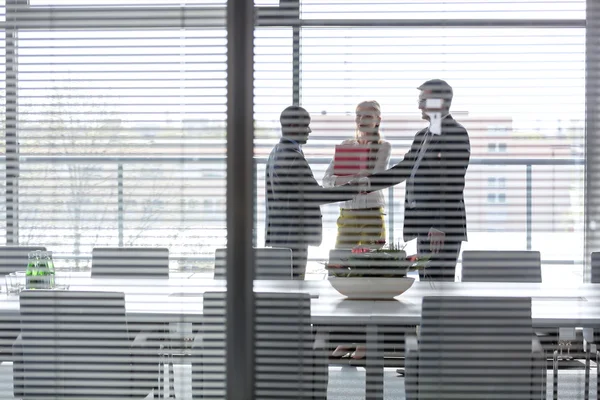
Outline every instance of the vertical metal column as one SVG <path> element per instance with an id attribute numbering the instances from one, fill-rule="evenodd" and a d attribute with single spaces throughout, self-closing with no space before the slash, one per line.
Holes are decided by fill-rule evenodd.
<path id="1" fill-rule="evenodd" d="M 532 165 L 528 164 L 526 167 L 526 232 L 527 250 L 532 250 L 532 227 L 533 223 L 532 216 Z"/>
<path id="2" fill-rule="evenodd" d="M 227 0 L 227 242 L 226 349 L 227 400 L 254 400 L 254 305 L 253 278 L 255 265 L 253 248 L 254 190 L 255 183 L 254 179 L 253 148 L 254 137 L 253 116 L 253 79 L 254 5 L 252 0 Z"/>
<path id="3" fill-rule="evenodd" d="M 390 186 L 388 190 L 388 196 L 389 194 L 388 201 L 388 243 L 393 244 L 395 240 L 394 232 L 395 216 L 394 205 L 395 207 L 394 200 L 394 186 Z"/>
<path id="4" fill-rule="evenodd" d="M 18 134 L 17 122 L 18 100 L 18 86 L 17 82 L 18 64 L 17 38 L 18 34 L 17 23 L 17 16 L 18 7 L 24 4 L 22 0 L 6 0 L 6 9 L 5 40 L 6 59 L 5 66 L 6 82 L 6 105 L 5 128 L 6 162 L 5 170 L 6 188 L 6 245 L 17 245 L 19 241 L 18 212 L 19 175 L 20 175 Z"/>
<path id="5" fill-rule="evenodd" d="M 253 221 L 253 232 L 252 239 L 253 247 L 258 247 L 258 218 L 259 214 L 258 209 L 259 202 L 258 185 L 258 168 L 259 162 L 253 157 L 253 178 L 254 186 L 253 199 L 254 205 L 253 214 L 254 212 Z"/>
<path id="6" fill-rule="evenodd" d="M 585 217 L 584 282 L 590 282 L 590 260 L 591 252 L 600 251 L 600 112 L 600 0 L 587 0 L 586 19 L 586 32 L 586 108 L 585 145 L 586 150 L 585 163 L 585 201 L 584 205 Z"/>
<path id="7" fill-rule="evenodd" d="M 124 184 L 123 163 L 119 161 L 117 168 L 117 207 L 118 205 L 117 213 L 118 235 L 118 246 L 123 248 L 124 244 Z"/>

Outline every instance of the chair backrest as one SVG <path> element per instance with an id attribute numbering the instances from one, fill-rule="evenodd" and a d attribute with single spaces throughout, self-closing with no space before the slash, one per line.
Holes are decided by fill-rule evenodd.
<path id="1" fill-rule="evenodd" d="M 163 278 L 167 279 L 169 276 L 169 248 L 147 247 L 125 247 L 107 248 L 94 248 L 92 252 L 92 264 L 91 273 L 92 277 L 123 278 Z"/>
<path id="2" fill-rule="evenodd" d="M 591 283 L 600 283 L 600 252 L 592 252 L 591 255 Z"/>
<path id="3" fill-rule="evenodd" d="M 255 279 L 272 280 L 292 280 L 292 253 L 291 249 L 285 248 L 254 248 L 255 252 L 256 268 Z M 226 248 L 221 248 L 216 250 L 215 255 L 214 279 L 226 279 Z"/>
<path id="4" fill-rule="evenodd" d="M 314 343 L 311 322 L 311 302 L 309 293 L 256 293 L 255 316 L 255 399 L 279 399 L 283 398 L 304 399 L 313 399 L 317 392 L 326 393 L 327 381 L 327 357 L 317 358 L 313 347 Z M 203 322 L 200 328 L 200 346 L 197 353 L 201 360 L 192 355 L 192 391 L 194 399 L 224 399 L 226 390 L 225 357 L 225 292 L 206 292 L 203 298 Z"/>
<path id="5" fill-rule="evenodd" d="M 462 254 L 462 282 L 514 282 L 537 283 L 542 282 L 541 267 L 541 259 L 539 251 L 464 251 Z"/>
<path id="6" fill-rule="evenodd" d="M 14 379 L 15 397 L 30 398 L 64 398 L 107 399 L 146 396 L 154 384 L 156 365 L 148 364 L 142 369 L 133 366 L 131 343 L 127 326 L 124 293 L 110 292 L 30 290 L 21 292 L 20 299 L 21 334 L 15 346 Z"/>
<path id="7" fill-rule="evenodd" d="M 28 254 L 32 251 L 40 250 L 46 252 L 46 248 L 42 246 L 0 246 L 0 275 L 4 276 L 16 271 L 25 271 L 28 263 Z"/>
<path id="8" fill-rule="evenodd" d="M 418 399 L 425 399 L 530 399 L 532 387 L 532 341 L 533 333 L 531 317 L 531 298 L 458 297 L 444 296 L 424 297 L 422 307 L 422 320 L 419 336 Z"/>

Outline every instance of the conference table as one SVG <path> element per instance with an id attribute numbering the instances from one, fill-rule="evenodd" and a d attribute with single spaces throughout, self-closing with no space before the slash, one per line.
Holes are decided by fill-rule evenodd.
<path id="1" fill-rule="evenodd" d="M 409 290 L 392 300 L 349 300 L 334 290 L 328 281 L 257 281 L 253 284 L 256 292 L 305 292 L 311 294 L 311 317 L 313 324 L 327 328 L 341 325 L 366 326 L 367 357 L 366 362 L 366 400 L 383 399 L 383 379 L 384 363 L 381 342 L 383 328 L 391 326 L 415 326 L 420 324 L 422 299 L 427 296 L 469 296 L 532 297 L 532 326 L 545 328 L 572 327 L 600 328 L 600 284 L 586 284 L 567 286 L 529 283 L 415 282 Z M 125 292 L 127 318 L 129 322 L 198 323 L 202 321 L 202 295 L 208 291 L 226 291 L 226 281 L 202 279 L 184 275 L 167 279 L 138 279 L 132 280 L 103 278 L 77 277 L 72 280 L 70 290 Z M 19 320 L 19 296 L 2 293 L 0 297 L 0 317 L 2 321 L 12 321 L 17 325 Z"/>

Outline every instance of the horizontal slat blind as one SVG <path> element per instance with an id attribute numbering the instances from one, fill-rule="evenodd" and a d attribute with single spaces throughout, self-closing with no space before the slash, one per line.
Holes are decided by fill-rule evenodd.
<path id="1" fill-rule="evenodd" d="M 156 257 L 161 282 L 107 280 L 111 295 L 88 291 L 30 291 L 22 297 L 20 314 L 12 313 L 4 331 L 24 333 L 14 367 L 15 392 L 40 389 L 59 396 L 85 389 L 80 383 L 97 382 L 101 393 L 84 393 L 90 398 L 108 392 L 117 396 L 133 390 L 142 397 L 152 390 L 157 369 L 167 367 L 165 353 L 188 358 L 176 362 L 178 398 L 223 398 L 227 381 L 234 384 L 236 377 L 225 374 L 227 311 L 221 270 L 204 286 L 188 277 L 212 277 L 213 267 L 222 267 L 226 245 L 226 138 L 227 92 L 227 45 L 225 0 L 29 0 L 10 0 L 10 18 L 2 18 L 3 105 L 5 137 L 0 202 L 7 215 L 0 223 L 0 242 L 44 247 L 54 252 L 58 267 L 69 265 L 88 273 L 92 255 L 104 254 L 103 265 L 113 269 L 123 264 L 122 246 L 162 248 Z M 291 104 L 302 105 L 311 115 L 312 134 L 302 149 L 320 185 L 338 144 L 356 135 L 355 106 L 366 99 L 381 103 L 383 138 L 391 144 L 391 166 L 401 160 L 417 132 L 427 126 L 418 109 L 418 85 L 431 78 L 445 78 L 454 88 L 452 114 L 469 132 L 471 151 L 465 191 L 468 236 L 462 250 L 533 250 L 534 264 L 577 264 L 576 268 L 531 274 L 549 280 L 580 281 L 583 252 L 583 210 L 586 109 L 586 41 L 585 0 L 479 1 L 256 0 L 254 140 L 256 188 L 254 246 L 265 247 L 265 178 L 270 150 L 280 141 L 280 112 Z M 256 398 L 315 398 L 328 392 L 340 398 L 364 388 L 355 375 L 328 374 L 328 353 L 337 345 L 348 345 L 359 354 L 367 345 L 369 367 L 382 367 L 382 353 L 405 356 L 404 332 L 413 334 L 415 327 L 392 317 L 405 302 L 364 303 L 340 300 L 332 289 L 316 295 L 296 289 L 257 293 L 254 320 Z M 491 298 L 483 305 L 459 298 L 454 309 L 446 299 L 428 300 L 424 311 L 435 324 L 425 325 L 422 350 L 448 362 L 457 360 L 438 335 L 449 327 L 462 335 L 445 335 L 467 353 L 459 355 L 464 368 L 441 372 L 459 375 L 453 388 L 464 398 L 480 388 L 463 380 L 483 375 L 473 357 L 512 364 L 505 352 L 531 361 L 531 301 Z M 327 279 L 323 264 L 335 246 L 340 204 L 322 205 L 324 233 L 321 244 L 309 248 L 306 279 Z M 403 242 L 405 183 L 383 191 L 386 243 Z M 284 249 L 257 251 L 256 278 L 289 279 L 298 255 Z M 403 397 L 396 385 L 389 391 L 370 368 L 366 398 Z M 505 368 L 525 393 L 540 389 L 530 383 L 532 366 L 522 362 L 523 372 Z M 167 249 L 171 272 L 186 272 L 184 282 L 164 280 Z M 133 339 L 150 330 L 157 335 L 142 351 Z M 388 310 L 392 324 L 374 325 L 375 313 Z M 94 355 L 88 361 L 63 354 L 83 349 Z M 495 354 L 481 352 L 472 342 L 489 345 Z M 425 368 L 434 384 L 441 371 Z M 496 376 L 485 376 L 482 385 L 499 382 Z M 11 347 L 17 335 L 1 337 Z M 311 324 L 317 317 L 334 327 Z M 408 375 L 403 387 L 414 389 Z M 56 372 L 69 375 L 57 383 Z M 505 329 L 489 332 L 493 324 Z M 344 317 L 361 313 L 359 320 Z M 414 241 L 406 249 L 415 253 Z"/>
<path id="2" fill-rule="evenodd" d="M 453 109 L 471 132 L 474 158 L 565 158 L 582 155 L 583 122 L 584 32 L 582 28 L 547 29 L 543 28 L 387 28 L 363 29 L 301 27 L 301 102 L 313 115 L 315 133 L 306 148 L 308 156 L 325 157 L 313 167 L 320 178 L 335 143 L 353 133 L 352 118 L 344 118 L 362 98 L 378 99 L 385 114 L 383 132 L 393 145 L 392 158 L 400 159 L 413 133 L 423 125 L 415 115 L 415 85 L 432 76 L 443 76 L 457 89 Z M 51 174 L 78 174 L 85 181 L 76 191 L 60 186 L 65 207 L 92 185 L 105 199 L 119 197 L 119 163 L 112 160 L 91 168 L 72 158 L 50 168 L 36 155 L 119 156 L 223 154 L 224 110 L 224 32 L 217 29 L 187 30 L 183 33 L 172 31 L 22 31 L 19 36 L 19 118 L 23 205 L 18 210 L 24 221 L 33 217 L 37 207 L 55 207 L 30 197 L 35 176 Z M 224 226 L 224 159 L 200 167 L 197 161 L 165 159 L 161 171 L 144 171 L 144 164 L 131 159 L 123 171 L 123 216 L 123 230 L 119 233 L 119 201 L 75 207 L 50 217 L 67 222 L 52 226 L 64 235 L 86 237 L 75 230 L 100 226 L 78 252 L 88 253 L 93 243 L 115 244 L 140 242 L 159 243 L 167 236 L 178 242 L 200 241 L 202 237 L 223 238 L 223 233 L 200 234 L 193 231 L 218 220 Z M 256 108 L 257 156 L 264 157 L 278 134 L 278 112 L 292 100 L 292 28 L 274 28 L 257 34 Z M 501 221 L 504 227 L 493 229 L 526 232 L 527 197 L 526 160 L 517 166 L 481 165 L 475 159 L 469 171 L 470 227 L 476 232 L 490 221 Z M 531 231 L 553 229 L 581 232 L 582 166 L 532 166 L 532 204 Z M 263 224 L 262 183 L 263 168 L 258 162 L 257 244 L 262 243 Z M 195 194 L 188 183 L 201 173 L 220 195 Z M 31 244 L 44 235 L 24 223 L 18 233 Z M 580 12 L 581 2 L 562 2 L 546 8 L 564 12 Z M 179 183 L 176 196 L 168 195 L 155 182 L 159 180 Z M 70 214 L 83 212 L 88 227 L 74 228 Z M 531 241 L 558 243 L 566 239 L 556 235 L 551 239 L 531 233 Z M 337 206 L 325 206 L 331 232 Z M 209 255 L 214 251 L 197 244 L 189 252 Z M 314 4 L 302 2 L 303 18 L 308 18 Z M 527 5 L 532 13 L 551 3 L 536 2 Z M 565 259 L 553 244 L 549 259 Z M 397 207 L 393 229 L 401 225 L 401 207 Z M 179 229 L 160 228 L 161 223 L 177 221 Z M 455 3 L 452 7 L 476 10 L 476 5 Z M 484 212 L 489 203 L 506 211 Z M 325 258 L 327 245 L 313 255 Z M 326 18 L 337 18 L 339 14 L 328 10 Z M 58 193 L 56 188 L 44 188 L 45 194 Z M 393 15 L 389 4 L 378 4 Z M 59 5 L 48 1 L 34 6 Z M 401 187 L 396 187 L 394 196 L 402 193 Z M 471 243 L 477 248 L 477 233 Z M 67 246 L 58 251 L 69 253 Z M 345 5 L 360 8 L 359 3 Z M 538 193 L 556 193 L 549 197 Z"/>
<path id="3" fill-rule="evenodd" d="M 130 31 L 21 31 L 19 35 L 19 114 L 21 169 L 20 242 L 24 244 L 41 243 L 52 246 L 56 252 L 78 256 L 90 254 L 92 248 L 100 246 L 167 245 L 173 255 L 209 256 L 209 248 L 224 244 L 225 163 L 223 142 L 225 110 L 225 30 L 204 29 L 181 31 Z M 186 266 L 200 265 L 198 260 L 180 263 Z M 74 261 L 80 266 L 87 262 Z"/>
<path id="4" fill-rule="evenodd" d="M 583 157 L 585 98 L 585 30 L 581 28 L 388 28 L 302 27 L 301 64 L 302 105 L 312 114 L 313 134 L 305 148 L 306 155 L 314 157 L 315 176 L 321 177 L 333 154 L 334 145 L 354 136 L 354 110 L 359 101 L 375 99 L 381 104 L 382 116 L 381 130 L 385 139 L 391 142 L 393 163 L 401 160 L 416 132 L 427 125 L 417 108 L 418 86 L 429 78 L 443 78 L 454 87 L 454 96 L 451 113 L 468 130 L 471 142 L 471 162 L 468 169 L 465 193 L 469 234 L 463 249 L 483 249 L 493 243 L 497 249 L 532 249 L 541 251 L 543 260 L 582 260 L 583 216 Z M 397 241 L 402 239 L 402 216 L 404 204 L 404 185 L 397 185 L 391 195 L 386 191 L 388 226 Z M 326 259 L 328 250 L 334 246 L 338 205 L 324 206 L 327 233 L 323 245 L 312 253 L 316 257 Z"/>
<path id="5" fill-rule="evenodd" d="M 451 113 L 470 132 L 471 160 L 466 177 L 465 199 L 467 212 L 468 242 L 462 243 L 462 250 L 533 250 L 525 253 L 485 253 L 477 266 L 488 268 L 478 280 L 497 280 L 501 272 L 489 268 L 518 265 L 517 270 L 507 269 L 511 280 L 540 280 L 581 282 L 582 268 L 553 268 L 553 264 L 583 262 L 583 221 L 585 94 L 585 55 L 584 2 L 420 2 L 302 1 L 298 51 L 299 104 L 310 112 L 312 133 L 302 148 L 319 183 L 323 183 L 325 172 L 333 157 L 335 145 L 355 136 L 355 107 L 364 100 L 375 100 L 381 104 L 383 138 L 392 144 L 392 164 L 399 162 L 407 151 L 417 131 L 427 126 L 418 109 L 418 86 L 432 78 L 446 79 L 455 89 Z M 515 374 L 515 379 L 501 390 L 541 391 L 537 374 L 542 374 L 543 367 L 522 364 L 536 376 L 532 387 L 529 373 L 501 368 L 489 376 L 476 365 L 512 363 L 517 357 L 531 358 L 531 333 L 529 304 L 509 303 L 482 306 L 483 310 L 462 310 L 432 334 L 439 340 L 439 332 L 457 331 L 455 343 L 465 340 L 459 352 L 433 339 L 422 347 L 450 368 L 442 373 L 421 358 L 420 372 L 435 370 L 433 381 L 426 377 L 420 389 L 425 398 L 480 398 L 488 385 L 503 374 Z M 304 357 L 327 357 L 337 345 L 342 360 L 330 361 L 334 364 L 364 365 L 365 346 L 372 367 L 382 362 L 381 357 L 406 357 L 404 335 L 415 331 L 400 318 L 378 326 L 339 321 L 359 307 L 352 301 L 337 302 L 331 327 L 315 327 L 317 339 L 329 337 L 323 353 L 303 353 Z M 309 247 L 308 278 L 319 279 L 327 277 L 318 261 L 333 261 L 330 252 L 336 245 L 341 204 L 322 205 L 324 234 L 321 246 Z M 384 191 L 387 242 L 403 242 L 405 183 Z M 329 394 L 348 396 L 365 389 L 361 379 L 350 379 L 348 371 L 330 373 Z M 385 385 L 374 372 L 367 371 L 366 398 L 392 397 L 410 398 L 386 379 Z M 260 376 L 276 387 L 289 367 L 289 357 L 269 360 L 280 367 L 271 377 Z M 295 164 L 279 174 L 288 174 L 285 184 L 301 186 L 304 178 Z M 279 302 L 255 311 L 277 318 L 285 305 Z M 331 312 L 324 293 L 311 312 Z M 486 330 L 481 324 L 509 326 L 504 335 Z M 448 318 L 448 311 L 436 307 L 431 319 Z M 263 175 L 259 166 L 259 226 Z M 445 393 L 437 392 L 448 379 L 454 387 Z M 274 223 L 294 224 L 296 220 L 281 218 Z M 382 290 L 382 283 L 372 282 L 370 290 Z M 386 306 L 373 303 L 375 316 Z M 413 240 L 407 247 L 409 254 L 417 251 Z M 507 397 L 500 389 L 487 396 Z M 404 389 L 410 391 L 414 386 L 405 378 Z M 540 352 L 535 354 L 535 363 L 543 363 Z M 275 134 L 270 141 L 275 147 L 279 139 Z M 290 337 L 295 326 L 285 326 Z M 520 311 L 526 316 L 522 320 L 514 315 Z M 275 347 L 282 334 L 271 341 Z M 281 355 L 291 346 L 282 345 Z M 481 315 L 491 316 L 483 324 Z M 544 20 L 535 27 L 533 20 Z M 256 152 L 262 154 L 257 140 Z M 496 26 L 490 20 L 501 20 Z"/>
<path id="6" fill-rule="evenodd" d="M 21 296 L 21 320 L 47 321 L 41 327 L 19 324 L 19 317 L 2 315 L 2 351 L 10 351 L 19 332 L 24 335 L 14 365 L 2 372 L 2 392 L 28 398 L 37 392 L 46 397 L 124 398 L 134 394 L 138 398 L 169 389 L 169 379 L 157 386 L 160 368 L 173 373 L 166 362 L 166 354 L 192 354 L 192 321 L 169 306 L 177 298 L 168 287 L 169 264 L 174 280 L 188 278 L 192 273 L 212 271 L 215 249 L 226 245 L 225 217 L 227 56 L 224 3 L 206 2 L 190 11 L 183 2 L 162 5 L 137 2 L 98 3 L 11 4 L 12 17 L 4 27 L 18 38 L 8 46 L 7 54 L 19 54 L 3 64 L 19 73 L 5 78 L 9 101 L 19 105 L 7 118 L 7 136 L 18 139 L 18 154 L 13 147 L 7 155 L 7 167 L 18 168 L 18 179 L 12 181 L 9 207 L 17 212 L 9 217 L 14 227 L 12 244 L 44 246 L 54 254 L 58 282 L 70 281 L 70 291 L 32 291 L 36 296 L 26 305 L 35 309 L 30 316 Z M 112 272 L 99 290 L 116 292 L 93 294 L 82 281 L 94 264 Z M 122 247 L 149 247 L 153 261 L 144 260 L 144 251 L 121 252 Z M 191 385 L 178 385 L 177 396 L 191 399 Z M 27 256 L 18 258 L 10 269 L 25 270 Z M 186 301 L 191 309 L 202 309 L 201 297 Z M 120 301 L 116 309 L 111 307 L 110 298 L 127 298 Z M 151 311 L 132 317 L 132 309 Z M 160 271 L 148 281 L 154 265 Z M 50 339 L 36 346 L 40 335 Z M 106 275 L 92 274 L 93 279 L 106 279 Z M 18 297 L 9 297 L 11 303 L 19 302 Z"/>
<path id="7" fill-rule="evenodd" d="M 19 32 L 19 112 L 21 171 L 20 243 L 53 242 L 55 251 L 76 257 L 88 255 L 94 246 L 135 245 L 169 245 L 173 258 L 188 256 L 172 267 L 212 267 L 214 250 L 225 245 L 225 142 L 225 31 L 212 28 L 209 12 L 206 21 L 208 29 L 168 30 L 92 30 L 88 31 L 40 30 Z M 272 135 L 275 111 L 291 103 L 291 29 L 266 28 L 256 32 L 257 135 Z M 86 260 L 76 264 L 86 267 Z"/>
<path id="8" fill-rule="evenodd" d="M 0 117 L 2 121 L 2 132 L 5 132 L 6 110 L 6 69 L 2 68 L 0 71 L 0 80 L 3 84 L 0 87 L 0 93 L 1 97 L 0 104 Z M 0 171 L 2 178 L 0 178 L 0 209 L 6 210 L 6 162 L 1 162 Z M 4 26 L 0 31 L 1 32 L 0 43 L 0 60 L 2 66 L 6 65 L 6 32 Z M 0 218 L 0 244 L 6 243 L 6 218 Z M 5 0 L 0 1 L 0 21 L 5 24 L 6 18 Z M 4 155 L 6 154 L 6 144 L 5 135 L 3 134 L 0 140 L 0 153 Z"/>
<path id="9" fill-rule="evenodd" d="M 433 0 L 419 1 L 401 1 L 387 0 L 372 2 L 361 0 L 329 0 L 325 1 L 311 0 L 302 0 L 302 17 L 306 19 L 318 19 L 322 21 L 333 20 L 356 19 L 360 25 L 360 20 L 377 19 L 407 19 L 436 20 L 440 23 L 445 20 L 461 19 L 468 20 L 503 19 L 528 20 L 529 25 L 537 19 L 585 19 L 585 1 L 577 0 L 536 0 L 532 1 L 512 0 L 496 0 L 492 1 L 466 0 L 437 1 Z"/>

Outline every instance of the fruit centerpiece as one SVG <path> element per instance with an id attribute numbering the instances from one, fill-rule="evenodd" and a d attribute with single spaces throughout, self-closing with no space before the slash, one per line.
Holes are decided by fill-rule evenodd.
<path id="1" fill-rule="evenodd" d="M 356 247 L 350 250 L 332 250 L 326 267 L 332 287 L 340 293 L 349 298 L 358 299 L 390 299 L 401 294 L 410 288 L 415 279 L 407 276 L 409 272 L 425 268 L 428 261 L 428 257 L 407 256 L 404 249 L 406 245 L 393 243 L 382 248 Z"/>

